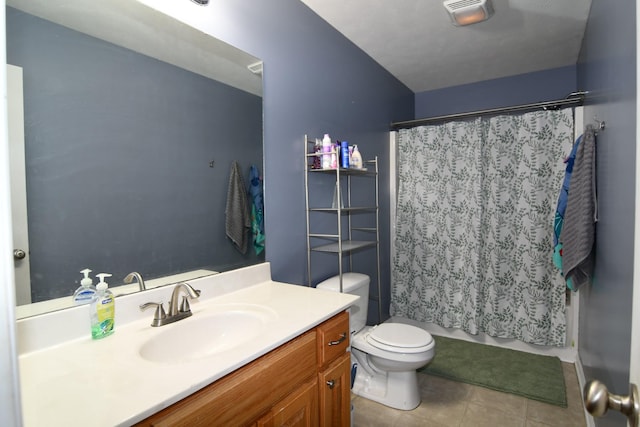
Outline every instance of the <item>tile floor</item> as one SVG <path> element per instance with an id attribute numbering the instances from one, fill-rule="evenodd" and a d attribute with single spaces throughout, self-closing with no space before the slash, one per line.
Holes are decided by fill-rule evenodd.
<path id="1" fill-rule="evenodd" d="M 427 427 L 548 427 L 581 427 L 586 426 L 583 410 L 581 392 L 573 364 L 563 362 L 563 368 L 567 393 L 568 408 L 564 408 L 539 402 L 510 394 L 498 392 L 481 387 L 447 380 L 424 374 L 418 374 L 422 398 L 421 406 L 412 411 L 396 410 L 352 394 L 354 407 L 353 420 L 354 427 L 410 427 L 414 426 Z"/>

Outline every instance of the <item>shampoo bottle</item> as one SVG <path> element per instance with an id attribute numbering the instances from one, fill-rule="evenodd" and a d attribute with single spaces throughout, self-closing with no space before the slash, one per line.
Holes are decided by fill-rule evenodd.
<path id="1" fill-rule="evenodd" d="M 90 303 L 92 299 L 96 292 L 96 289 L 93 285 L 92 280 L 89 276 L 89 273 L 93 270 L 85 269 L 80 272 L 84 274 L 84 277 L 81 281 L 81 286 L 74 292 L 73 297 L 73 301 L 75 305 L 80 305 Z"/>
<path id="2" fill-rule="evenodd" d="M 352 162 L 351 166 L 352 168 L 361 169 L 363 168 L 363 163 L 361 155 L 358 149 L 357 145 L 355 145 L 353 150 L 352 157 Z"/>
<path id="3" fill-rule="evenodd" d="M 342 141 L 341 144 L 341 149 L 340 153 L 341 157 L 341 162 L 340 166 L 344 168 L 349 168 L 350 166 L 350 155 L 347 141 Z"/>
<path id="4" fill-rule="evenodd" d="M 100 281 L 96 287 L 96 293 L 92 299 L 90 309 L 91 331 L 91 335 L 93 339 L 100 339 L 110 335 L 114 332 L 115 308 L 114 296 L 108 289 L 108 285 L 104 280 L 105 277 L 111 277 L 111 274 L 103 273 L 96 274 Z"/>

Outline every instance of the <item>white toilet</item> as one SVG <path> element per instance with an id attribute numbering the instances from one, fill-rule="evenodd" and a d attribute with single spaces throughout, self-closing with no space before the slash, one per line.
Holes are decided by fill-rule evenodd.
<path id="1" fill-rule="evenodd" d="M 353 393 L 396 409 L 409 410 L 416 408 L 421 402 L 416 370 L 426 365 L 433 359 L 435 352 L 435 343 L 431 335 L 424 330 L 414 326 L 397 323 L 385 323 L 375 326 L 366 326 L 370 277 L 360 273 L 344 273 L 342 277 L 343 292 L 361 297 L 349 310 L 350 318 L 352 363 L 357 364 L 355 379 L 352 386 Z M 339 292 L 340 288 L 339 276 L 334 276 L 317 285 L 318 289 Z"/>

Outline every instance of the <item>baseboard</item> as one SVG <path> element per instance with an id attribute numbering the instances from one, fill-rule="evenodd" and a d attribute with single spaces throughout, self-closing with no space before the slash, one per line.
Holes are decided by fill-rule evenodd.
<path id="1" fill-rule="evenodd" d="M 584 390 L 585 385 L 586 383 L 586 379 L 580 357 L 578 355 L 575 362 L 575 366 L 578 382 L 579 382 L 580 390 Z M 584 414 L 587 427 L 595 427 L 595 420 L 583 405 Z"/>

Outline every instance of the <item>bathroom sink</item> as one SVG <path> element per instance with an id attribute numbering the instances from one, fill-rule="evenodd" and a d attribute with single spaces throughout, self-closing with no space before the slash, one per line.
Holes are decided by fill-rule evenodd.
<path id="1" fill-rule="evenodd" d="M 159 327 L 158 333 L 143 343 L 139 350 L 140 357 L 148 361 L 162 363 L 183 363 L 212 356 L 230 350 L 250 341 L 261 334 L 267 326 L 269 321 L 277 316 L 271 309 L 257 305 L 228 305 L 194 313 L 191 317 L 168 325 Z"/>

